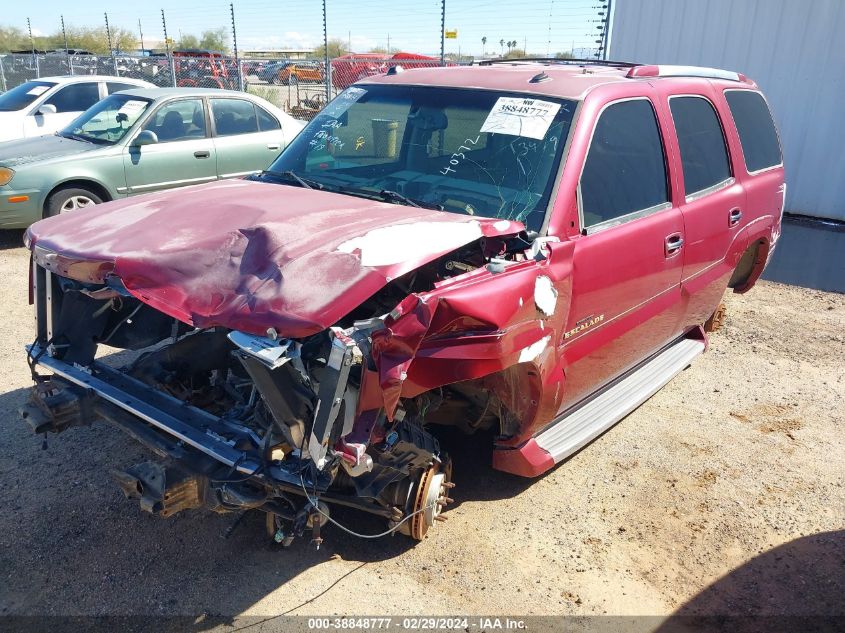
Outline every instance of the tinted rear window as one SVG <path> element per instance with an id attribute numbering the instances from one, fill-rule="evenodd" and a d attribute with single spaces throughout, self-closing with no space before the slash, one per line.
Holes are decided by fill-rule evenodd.
<path id="1" fill-rule="evenodd" d="M 670 98 L 670 107 L 677 134 L 682 162 L 685 190 L 687 196 L 712 187 L 727 180 L 731 176 L 727 153 L 721 126 L 715 110 L 709 101 L 703 98 L 682 96 Z"/>
<path id="2" fill-rule="evenodd" d="M 780 164 L 782 160 L 776 129 L 771 114 L 765 101 L 759 93 L 747 90 L 731 90 L 724 92 L 739 134 L 747 170 L 753 172 Z"/>
<path id="3" fill-rule="evenodd" d="M 27 106 L 51 88 L 56 85 L 55 83 L 39 81 L 30 81 L 9 90 L 0 96 L 0 111 L 15 111 L 20 110 Z"/>

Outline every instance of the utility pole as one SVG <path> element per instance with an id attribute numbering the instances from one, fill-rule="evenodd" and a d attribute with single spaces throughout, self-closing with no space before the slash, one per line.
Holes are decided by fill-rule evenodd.
<path id="1" fill-rule="evenodd" d="M 230 8 L 232 25 L 233 41 L 233 48 L 235 59 L 235 64 L 237 69 L 238 83 L 238 88 L 240 91 L 244 91 L 244 87 L 243 74 L 239 58 L 237 40 L 235 16 L 233 3 L 230 3 Z"/>
<path id="2" fill-rule="evenodd" d="M 388 32 L 387 37 L 387 54 L 390 55 L 390 35 Z"/>
<path id="3" fill-rule="evenodd" d="M 175 67 L 173 56 L 170 49 L 170 42 L 167 31 L 165 13 L 163 9 L 161 11 L 164 37 L 165 41 L 166 53 L 170 67 L 171 79 L 173 88 L 177 86 Z"/>
<path id="4" fill-rule="evenodd" d="M 63 15 L 61 15 L 61 25 L 67 62 L 70 74 L 73 75 L 73 67 L 68 44 L 66 32 L 65 23 Z"/>
<path id="5" fill-rule="evenodd" d="M 30 41 L 32 54 L 34 62 L 36 73 L 36 78 L 40 78 L 40 73 L 39 62 L 35 47 L 31 26 L 30 18 L 27 18 L 27 25 Z"/>
<path id="6" fill-rule="evenodd" d="M 105 19 L 105 24 L 107 36 L 108 45 L 112 60 L 116 76 L 120 76 L 117 64 L 117 60 L 115 56 L 115 52 L 113 47 L 108 18 L 107 12 L 104 13 Z"/>
<path id="7" fill-rule="evenodd" d="M 142 24 L 140 18 L 138 21 L 139 34 L 140 38 L 140 46 L 142 53 L 145 52 L 144 42 L 143 37 Z"/>
<path id="8" fill-rule="evenodd" d="M 440 65 L 445 67 L 445 24 L 446 4 L 446 0 L 441 0 L 441 36 L 440 59 Z"/>
<path id="9" fill-rule="evenodd" d="M 327 19 L 326 0 L 323 0 L 322 4 L 323 12 L 323 24 L 324 46 L 325 88 L 326 102 L 330 101 L 331 97 L 331 87 L 332 81 L 331 74 L 331 67 L 329 57 L 327 27 Z"/>

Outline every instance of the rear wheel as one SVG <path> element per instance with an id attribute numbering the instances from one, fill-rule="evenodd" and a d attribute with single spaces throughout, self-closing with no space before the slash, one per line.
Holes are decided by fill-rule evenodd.
<path id="1" fill-rule="evenodd" d="M 76 187 L 68 187 L 55 191 L 50 197 L 47 204 L 46 216 L 50 217 L 90 207 L 99 204 L 103 201 L 98 195 L 87 189 Z"/>

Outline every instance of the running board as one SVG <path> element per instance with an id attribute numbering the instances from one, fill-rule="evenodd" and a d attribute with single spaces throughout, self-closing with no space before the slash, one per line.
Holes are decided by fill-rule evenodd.
<path id="1" fill-rule="evenodd" d="M 654 357 L 639 368 L 587 403 L 562 417 L 549 428 L 537 435 L 534 440 L 538 446 L 549 454 L 556 464 L 573 454 L 618 422 L 642 404 L 690 364 L 693 359 L 704 351 L 706 345 L 703 341 L 685 338 L 680 340 Z"/>

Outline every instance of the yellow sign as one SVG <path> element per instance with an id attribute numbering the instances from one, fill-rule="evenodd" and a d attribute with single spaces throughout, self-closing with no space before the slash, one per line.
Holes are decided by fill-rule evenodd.
<path id="1" fill-rule="evenodd" d="M 445 30 L 445 39 L 457 39 L 458 35 L 458 33 L 457 29 L 453 30 Z"/>

